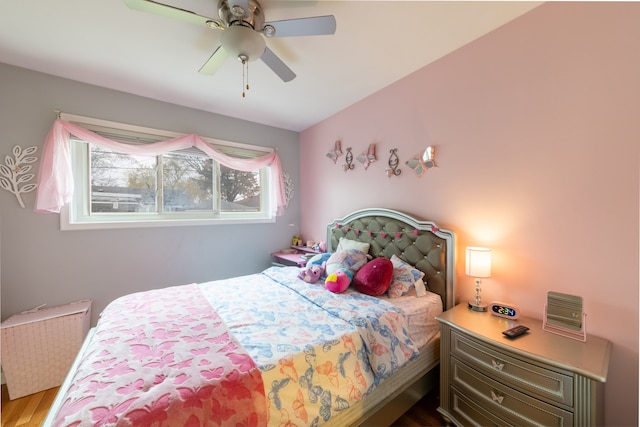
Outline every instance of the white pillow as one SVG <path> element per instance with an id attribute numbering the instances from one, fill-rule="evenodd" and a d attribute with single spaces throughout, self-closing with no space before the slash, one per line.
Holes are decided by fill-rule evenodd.
<path id="1" fill-rule="evenodd" d="M 414 285 L 416 290 L 417 297 L 421 297 L 426 295 L 427 293 L 426 285 L 422 279 L 417 279 Z"/>
<path id="2" fill-rule="evenodd" d="M 358 250 L 364 253 L 364 254 L 368 254 L 370 246 L 370 243 L 360 242 L 344 238 L 340 238 L 337 248 L 336 247 L 335 252 L 346 251 L 344 250 L 354 249 Z"/>
<path id="3" fill-rule="evenodd" d="M 325 273 L 329 275 L 340 269 L 344 269 L 351 273 L 351 279 L 356 272 L 368 262 L 368 259 L 366 254 L 356 249 L 347 249 L 349 250 L 338 251 L 331 254 L 326 263 L 325 269 Z"/>
<path id="4" fill-rule="evenodd" d="M 391 261 L 394 267 L 394 272 L 392 282 L 387 292 L 389 297 L 393 298 L 403 296 L 413 288 L 415 287 L 417 296 L 422 296 L 426 294 L 426 288 L 422 279 L 425 273 L 416 269 L 402 260 L 394 254 L 391 258 Z"/>

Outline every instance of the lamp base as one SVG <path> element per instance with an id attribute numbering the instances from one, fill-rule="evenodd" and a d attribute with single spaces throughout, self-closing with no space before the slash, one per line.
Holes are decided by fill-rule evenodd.
<path id="1" fill-rule="evenodd" d="M 474 303 L 476 302 L 468 302 L 468 308 L 471 310 L 479 312 L 483 312 L 487 311 L 487 306 L 485 305 L 479 305 Z"/>

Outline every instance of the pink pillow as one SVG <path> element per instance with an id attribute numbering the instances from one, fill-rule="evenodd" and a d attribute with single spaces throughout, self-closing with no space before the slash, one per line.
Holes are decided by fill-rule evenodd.
<path id="1" fill-rule="evenodd" d="M 379 296 L 386 292 L 390 284 L 393 277 L 393 264 L 389 259 L 382 257 L 374 259 L 363 266 L 355 275 L 352 282 L 355 288 L 362 293 L 373 296 Z"/>

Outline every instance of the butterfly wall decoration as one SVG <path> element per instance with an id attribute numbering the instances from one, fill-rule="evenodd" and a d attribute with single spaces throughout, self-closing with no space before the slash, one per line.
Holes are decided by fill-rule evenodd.
<path id="1" fill-rule="evenodd" d="M 336 163 L 338 158 L 342 155 L 341 141 L 340 140 L 336 140 L 334 144 L 334 148 L 326 154 L 326 156 L 333 160 L 334 163 Z"/>
<path id="2" fill-rule="evenodd" d="M 420 179 L 426 171 L 437 166 L 434 159 L 435 151 L 433 146 L 429 146 L 422 154 L 418 154 L 413 157 L 404 163 L 408 166 L 414 171 Z"/>
<path id="3" fill-rule="evenodd" d="M 366 170 L 369 166 L 369 165 L 377 160 L 375 152 L 375 144 L 373 144 L 375 143 L 369 144 L 367 151 L 357 156 L 357 160 L 364 165 L 364 169 Z"/>

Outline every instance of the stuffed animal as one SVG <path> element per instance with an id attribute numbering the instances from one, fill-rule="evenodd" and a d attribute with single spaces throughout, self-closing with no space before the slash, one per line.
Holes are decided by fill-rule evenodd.
<path id="1" fill-rule="evenodd" d="M 311 283 L 315 283 L 321 278 L 324 273 L 325 269 L 324 264 L 318 265 L 320 264 L 313 264 L 307 266 L 304 270 L 300 271 L 298 277 L 306 282 Z"/>
<path id="2" fill-rule="evenodd" d="M 339 270 L 343 270 L 348 271 L 351 277 L 363 266 L 368 262 L 368 258 L 366 254 L 356 249 L 350 249 L 341 251 L 330 254 L 330 255 L 326 262 L 326 273 L 330 274 Z"/>
<path id="3" fill-rule="evenodd" d="M 325 281 L 325 288 L 330 291 L 336 293 L 341 293 L 345 291 L 349 286 L 351 282 L 352 278 L 346 270 L 342 270 L 342 269 L 328 275 Z"/>
<path id="4" fill-rule="evenodd" d="M 314 264 L 321 265 L 326 268 L 326 263 L 332 254 L 328 253 L 323 253 L 321 254 L 317 254 L 308 260 L 306 266 L 309 267 L 309 266 Z"/>

